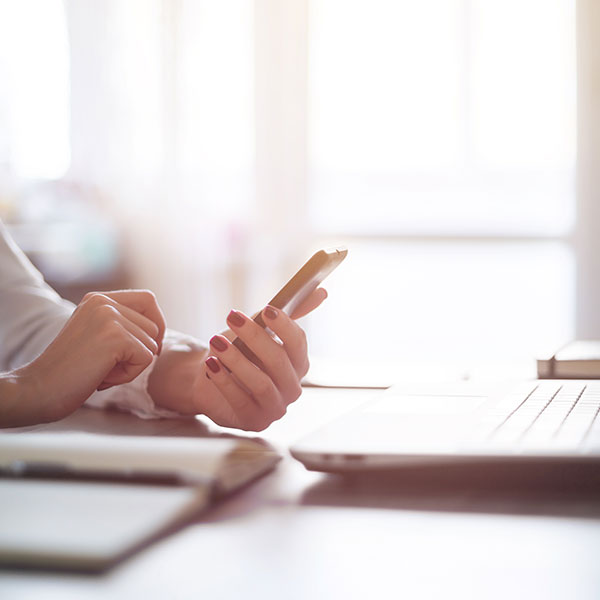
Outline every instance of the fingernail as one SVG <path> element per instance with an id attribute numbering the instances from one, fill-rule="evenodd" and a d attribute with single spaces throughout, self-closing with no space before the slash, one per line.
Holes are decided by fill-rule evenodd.
<path id="1" fill-rule="evenodd" d="M 264 309 L 263 313 L 264 315 L 267 319 L 274 320 L 278 315 L 278 311 L 273 307 L 269 305 Z"/>
<path id="2" fill-rule="evenodd" d="M 218 351 L 222 352 L 226 350 L 228 346 L 226 342 L 221 336 L 217 335 L 216 335 L 211 338 L 209 343 Z"/>
<path id="3" fill-rule="evenodd" d="M 217 373 L 220 371 L 220 367 L 217 360 L 213 357 L 209 357 L 205 362 L 208 367 L 213 373 Z"/>
<path id="4" fill-rule="evenodd" d="M 237 327 L 240 327 L 244 325 L 245 321 L 244 317 L 237 311 L 233 310 L 228 314 L 227 321 L 233 325 Z"/>

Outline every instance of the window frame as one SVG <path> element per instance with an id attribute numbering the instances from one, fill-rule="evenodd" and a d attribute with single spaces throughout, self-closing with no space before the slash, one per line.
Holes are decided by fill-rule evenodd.
<path id="1" fill-rule="evenodd" d="M 356 239 L 404 243 L 413 241 L 437 243 L 474 241 L 481 242 L 557 241 L 566 244 L 574 253 L 576 266 L 575 313 L 575 331 L 578 338 L 600 338 L 600 197 L 600 170 L 594 167 L 600 157 L 600 115 L 595 107 L 600 106 L 600 15 L 600 5 L 593 0 L 576 0 L 576 67 L 577 81 L 576 200 L 574 229 L 555 235 L 505 235 L 500 233 L 482 234 L 475 232 L 462 234 L 417 232 L 394 232 L 374 235 L 336 231 L 315 233 L 311 229 L 308 214 L 309 175 L 308 160 L 308 123 L 309 119 L 308 86 L 309 55 L 308 50 L 309 0 L 255 0 L 255 45 L 256 166 L 257 170 L 256 209 L 260 222 L 260 230 L 268 236 L 275 248 L 291 248 L 290 252 L 282 252 L 277 267 L 282 276 L 292 270 L 306 253 L 307 240 L 315 241 L 342 235 L 348 242 Z"/>

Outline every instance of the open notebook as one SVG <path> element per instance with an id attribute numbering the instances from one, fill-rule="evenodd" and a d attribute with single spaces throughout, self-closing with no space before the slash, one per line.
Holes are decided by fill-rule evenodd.
<path id="1" fill-rule="evenodd" d="M 242 438 L 204 438 L 113 435 L 63 432 L 59 433 L 12 433 L 0 434 L 0 545 L 0 564 L 65 568 L 95 571 L 104 569 L 159 535 L 182 523 L 208 506 L 214 498 L 232 491 L 271 469 L 280 458 L 272 448 L 256 441 Z"/>

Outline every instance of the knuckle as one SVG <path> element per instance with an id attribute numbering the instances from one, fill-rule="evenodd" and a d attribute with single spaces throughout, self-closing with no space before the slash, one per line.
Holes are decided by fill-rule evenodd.
<path id="1" fill-rule="evenodd" d="M 285 350 L 282 345 L 278 344 L 276 349 L 274 351 L 274 355 L 272 359 L 272 366 L 277 370 L 281 370 L 285 368 L 289 360 L 288 356 Z"/>
<path id="2" fill-rule="evenodd" d="M 119 346 L 123 343 L 123 340 L 128 336 L 127 332 L 115 318 L 107 312 L 100 311 L 102 314 L 97 318 L 96 327 L 98 333 L 105 342 L 106 343 Z M 108 314 L 108 316 L 104 316 L 104 314 Z"/>
<path id="3" fill-rule="evenodd" d="M 240 413 L 242 413 L 246 415 L 250 414 L 254 412 L 255 408 L 254 404 L 250 398 L 243 398 L 237 400 L 236 405 L 236 410 Z"/>
<path id="4" fill-rule="evenodd" d="M 258 398 L 264 398 L 270 395 L 272 390 L 272 383 L 268 380 L 266 376 L 257 381 L 253 388 L 252 387 L 253 395 Z"/>
<path id="5" fill-rule="evenodd" d="M 95 306 L 104 304 L 106 301 L 106 296 L 99 292 L 93 291 L 85 294 L 82 300 L 84 303 Z"/>
<path id="6" fill-rule="evenodd" d="M 247 345 L 254 345 L 254 343 L 258 341 L 259 337 L 259 332 L 253 327 L 251 327 L 245 332 L 244 333 L 246 337 L 243 341 L 246 341 Z"/>
<path id="7" fill-rule="evenodd" d="M 288 395 L 289 402 L 291 403 L 295 401 L 300 397 L 302 393 L 302 389 L 300 384 L 301 383 L 297 382 L 296 383 L 290 391 Z"/>
<path id="8" fill-rule="evenodd" d="M 107 340 L 116 347 L 121 347 L 124 342 L 126 337 L 126 333 L 124 329 L 115 321 L 109 321 L 103 325 L 103 330 L 105 334 Z"/>
<path id="9" fill-rule="evenodd" d="M 269 425 L 264 423 L 262 416 L 254 412 L 250 414 L 242 415 L 238 415 L 239 424 L 239 428 L 245 431 L 252 432 L 261 431 Z"/>
<path id="10" fill-rule="evenodd" d="M 148 289 L 143 289 L 138 291 L 138 294 L 150 303 L 156 304 L 157 303 L 155 294 L 150 290 Z"/>
<path id="11" fill-rule="evenodd" d="M 142 360 L 142 364 L 146 367 L 150 365 L 152 363 L 154 355 L 148 348 L 144 347 L 142 350 L 142 354 L 141 358 Z"/>
<path id="12" fill-rule="evenodd" d="M 261 432 L 265 430 L 271 424 L 272 420 L 267 417 L 263 416 L 261 416 L 255 421 L 253 426 L 252 429 L 257 432 Z"/>
<path id="13" fill-rule="evenodd" d="M 303 368 L 301 370 L 301 377 L 303 377 L 309 372 L 310 368 L 310 361 L 308 357 L 306 357 Z"/>
<path id="14" fill-rule="evenodd" d="M 230 387 L 229 382 L 226 376 L 223 371 L 223 369 L 219 369 L 216 373 L 209 369 L 208 369 L 207 373 L 208 373 L 210 379 L 219 384 L 224 391 L 229 391 Z"/>
<path id="15" fill-rule="evenodd" d="M 308 340 L 307 335 L 304 329 L 300 328 L 299 329 L 299 336 L 300 340 L 304 347 L 307 347 L 308 343 Z"/>
<path id="16" fill-rule="evenodd" d="M 99 320 L 116 322 L 116 318 L 119 313 L 116 308 L 109 304 L 104 303 L 100 303 L 95 306 L 94 313 Z"/>
<path id="17" fill-rule="evenodd" d="M 295 398 L 293 399 L 297 400 L 302 394 L 302 387 L 299 381 L 298 380 L 296 387 L 295 394 Z"/>
<path id="18" fill-rule="evenodd" d="M 286 412 L 287 412 L 287 408 L 284 403 L 279 403 L 279 404 L 275 412 L 275 416 L 274 420 L 278 420 L 285 416 Z"/>
<path id="19" fill-rule="evenodd" d="M 264 414 L 261 416 L 261 420 L 260 424 L 262 428 L 260 429 L 261 431 L 265 429 L 275 421 L 279 420 L 284 417 L 287 411 L 287 407 L 284 403 L 280 401 L 270 410 L 268 414 Z"/>

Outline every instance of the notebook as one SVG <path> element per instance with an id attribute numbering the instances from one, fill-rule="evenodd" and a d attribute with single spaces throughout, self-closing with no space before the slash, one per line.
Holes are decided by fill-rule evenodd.
<path id="1" fill-rule="evenodd" d="M 578 340 L 568 344 L 552 355 L 537 360 L 538 378 L 550 378 L 565 379 L 569 378 L 578 379 L 586 378 L 595 379 L 600 379 L 600 341 L 590 340 Z"/>
<path id="2" fill-rule="evenodd" d="M 158 536 L 180 525 L 209 506 L 215 499 L 231 492 L 273 468 L 280 457 L 272 448 L 257 441 L 243 438 L 204 438 L 113 435 L 77 432 L 50 433 L 4 433 L 0 435 L 0 564 L 91 571 L 104 570 Z"/>

